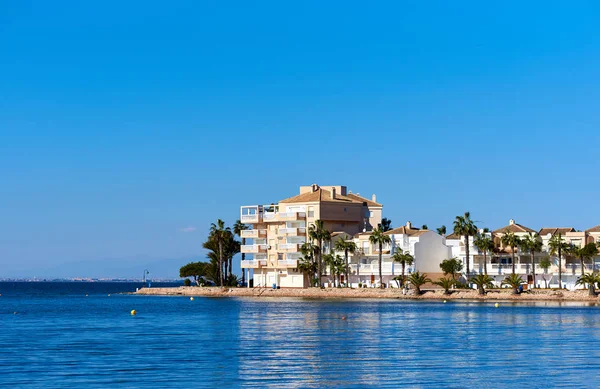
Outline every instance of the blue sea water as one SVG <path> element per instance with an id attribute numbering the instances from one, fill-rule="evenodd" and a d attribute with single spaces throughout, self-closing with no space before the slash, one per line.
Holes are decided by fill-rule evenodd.
<path id="1" fill-rule="evenodd" d="M 255 298 L 201 298 L 145 296 L 116 294 L 134 290 L 139 284 L 107 283 L 0 283 L 0 386 L 15 388 L 156 388 L 197 387 L 320 388 L 324 387 L 513 388 L 600 387 L 600 308 L 594 304 L 523 303 L 519 304 L 503 303 L 496 309 L 492 303 L 470 302 L 415 302 L 391 300 L 322 300 Z M 134 308 L 138 315 L 129 315 Z"/>

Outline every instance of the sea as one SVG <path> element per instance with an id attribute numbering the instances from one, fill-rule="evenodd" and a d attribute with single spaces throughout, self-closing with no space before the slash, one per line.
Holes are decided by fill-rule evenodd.
<path id="1" fill-rule="evenodd" d="M 23 283 L 1 282 L 0 290 L 0 387 L 17 388 L 445 388 L 600 388 L 600 306 L 593 303 L 519 303 L 501 302 L 497 308 L 493 302 L 376 300 L 323 300 L 292 298 L 227 298 L 128 295 L 143 283 L 31 282 Z"/>

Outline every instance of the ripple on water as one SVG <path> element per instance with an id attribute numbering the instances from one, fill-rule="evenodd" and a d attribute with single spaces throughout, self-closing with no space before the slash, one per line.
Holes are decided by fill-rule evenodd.
<path id="1" fill-rule="evenodd" d="M 288 387 L 292 388 L 351 387 L 475 387 L 600 387 L 600 327 L 597 306 L 534 304 L 521 305 L 505 303 L 498 309 L 489 303 L 378 301 L 322 301 L 295 299 L 278 300 L 197 298 L 192 305 L 186 297 L 92 296 L 84 299 L 67 296 L 41 297 L 22 296 L 0 299 L 0 314 L 0 325 L 0 385 L 16 387 L 134 387 L 149 388 L 182 386 L 219 387 Z M 139 314 L 132 316 L 128 312 L 135 308 Z"/>

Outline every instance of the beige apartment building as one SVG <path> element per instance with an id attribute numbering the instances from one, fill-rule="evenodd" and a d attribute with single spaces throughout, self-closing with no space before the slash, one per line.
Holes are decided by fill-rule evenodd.
<path id="1" fill-rule="evenodd" d="M 301 186 L 298 195 L 267 205 L 241 206 L 241 222 L 251 225 L 251 229 L 242 232 L 242 237 L 253 241 L 241 247 L 241 251 L 253 257 L 241 263 L 242 271 L 248 271 L 248 280 L 252 279 L 254 286 L 271 287 L 275 285 L 282 287 L 309 287 L 309 282 L 298 269 L 298 261 L 301 256 L 301 245 L 308 241 L 308 229 L 317 220 L 322 220 L 326 229 L 333 233 L 346 233 L 351 235 L 372 230 L 382 221 L 382 205 L 377 203 L 375 194 L 369 199 L 347 190 L 346 186 L 321 186 L 315 184 L 308 186 Z"/>

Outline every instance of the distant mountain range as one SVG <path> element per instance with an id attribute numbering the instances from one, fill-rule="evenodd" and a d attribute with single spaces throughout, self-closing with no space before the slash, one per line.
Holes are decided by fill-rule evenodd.
<path id="1" fill-rule="evenodd" d="M 179 268 L 188 263 L 194 261 L 205 261 L 203 254 L 198 256 L 166 259 L 160 259 L 144 257 L 121 259 L 115 259 L 80 261 L 64 263 L 51 266 L 22 269 L 5 274 L 0 274 L 0 277 L 29 278 L 37 277 L 42 279 L 63 278 L 100 278 L 141 279 L 146 268 L 150 273 L 147 278 L 174 279 L 179 279 Z"/>

